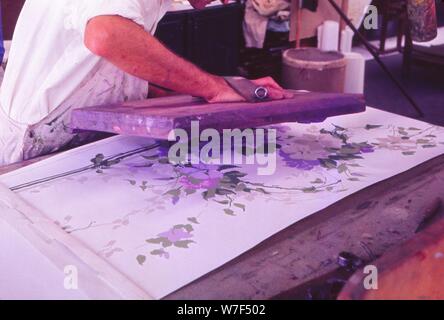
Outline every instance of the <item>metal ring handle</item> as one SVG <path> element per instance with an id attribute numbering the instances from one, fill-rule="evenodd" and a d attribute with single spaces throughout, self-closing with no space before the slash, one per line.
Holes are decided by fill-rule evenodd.
<path id="1" fill-rule="evenodd" d="M 263 87 L 257 87 L 254 93 L 256 98 L 260 100 L 264 100 L 268 99 L 269 95 L 269 92 L 267 88 Z"/>

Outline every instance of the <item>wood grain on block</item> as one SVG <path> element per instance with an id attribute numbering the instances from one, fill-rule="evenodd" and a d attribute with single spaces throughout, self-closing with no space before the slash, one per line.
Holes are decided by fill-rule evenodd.
<path id="1" fill-rule="evenodd" d="M 364 98 L 360 95 L 352 95 L 321 93 L 302 93 L 298 92 L 293 99 L 271 101 L 256 103 L 227 103 L 209 104 L 200 99 L 189 96 L 179 96 L 151 99 L 133 102 L 128 102 L 118 105 L 82 108 L 73 111 L 71 124 L 74 129 L 107 132 L 127 135 L 144 136 L 159 139 L 167 139 L 171 131 L 175 129 L 190 129 L 192 121 L 199 121 L 200 129 L 213 128 L 218 130 L 238 128 L 252 128 L 279 123 L 290 122 L 310 123 L 315 122 L 321 122 L 330 117 L 347 114 L 364 112 L 366 108 Z"/>

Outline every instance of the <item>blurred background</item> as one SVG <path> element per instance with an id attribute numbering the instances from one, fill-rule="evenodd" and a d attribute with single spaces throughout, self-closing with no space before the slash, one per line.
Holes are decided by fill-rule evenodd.
<path id="1" fill-rule="evenodd" d="M 218 0 L 202 11 L 195 10 L 185 1 L 175 1 L 171 10 L 158 26 L 157 37 L 172 50 L 210 72 L 220 75 L 240 75 L 250 78 L 256 78 L 269 75 L 282 82 L 282 71 L 285 67 L 283 60 L 283 54 L 286 50 L 297 47 L 307 47 L 320 48 L 320 27 L 325 26 L 325 31 L 329 22 L 336 22 L 342 28 L 339 17 L 327 0 L 292 1 L 288 0 L 250 0 L 246 1 L 231 1 L 229 5 L 223 7 Z M 351 0 L 348 6 L 348 15 L 370 43 L 377 54 L 416 100 L 426 115 L 425 120 L 444 126 L 444 81 L 442 76 L 444 68 L 444 2 L 435 0 L 438 32 L 434 40 L 418 43 L 410 39 L 409 34 L 408 0 Z M 361 55 L 365 62 L 365 72 L 362 71 L 364 93 L 370 106 L 408 116 L 414 116 L 415 112 L 393 83 L 381 69 L 357 38 L 352 36 L 349 43 L 354 46 L 349 49 L 341 49 Z M 7 66 L 10 43 L 18 16 L 25 0 L 1 0 L 3 36 L 3 46 L 6 51 L 3 60 L 3 68 Z M 377 8 L 377 28 L 367 29 L 362 22 L 369 13 L 369 4 Z M 337 5 L 343 5 L 343 0 L 336 0 Z M 295 2 L 298 6 L 295 14 Z"/>

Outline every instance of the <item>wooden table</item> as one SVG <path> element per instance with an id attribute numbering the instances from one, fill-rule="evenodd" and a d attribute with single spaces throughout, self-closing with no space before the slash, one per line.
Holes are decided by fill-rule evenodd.
<path id="1" fill-rule="evenodd" d="M 308 283 L 325 281 L 330 273 L 338 269 L 337 260 L 338 254 L 344 251 L 353 253 L 365 260 L 370 260 L 413 236 L 417 228 L 424 219 L 424 208 L 428 207 L 438 196 L 444 196 L 444 155 L 417 166 L 411 170 L 363 190 L 299 222 L 271 238 L 224 266 L 167 297 L 167 299 L 248 299 L 305 298 Z M 43 159 L 35 160 L 0 168 L 0 174 L 14 170 Z"/>

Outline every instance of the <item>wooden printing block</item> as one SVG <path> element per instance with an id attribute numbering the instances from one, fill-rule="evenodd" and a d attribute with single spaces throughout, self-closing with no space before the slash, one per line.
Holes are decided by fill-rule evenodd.
<path id="1" fill-rule="evenodd" d="M 305 123 L 322 122 L 329 117 L 364 112 L 366 107 L 363 96 L 358 95 L 327 93 L 307 93 L 295 92 L 294 98 L 290 99 L 251 103 L 242 102 L 236 103 L 223 103 L 209 104 L 201 99 L 183 95 L 124 103 L 116 105 L 81 108 L 73 111 L 71 127 L 75 129 L 106 132 L 126 135 L 141 136 L 166 140 L 172 130 L 177 129 L 190 130 L 192 121 L 199 121 L 200 129 L 212 128 L 218 130 L 240 128 L 254 128 L 278 123 L 293 122 Z"/>

